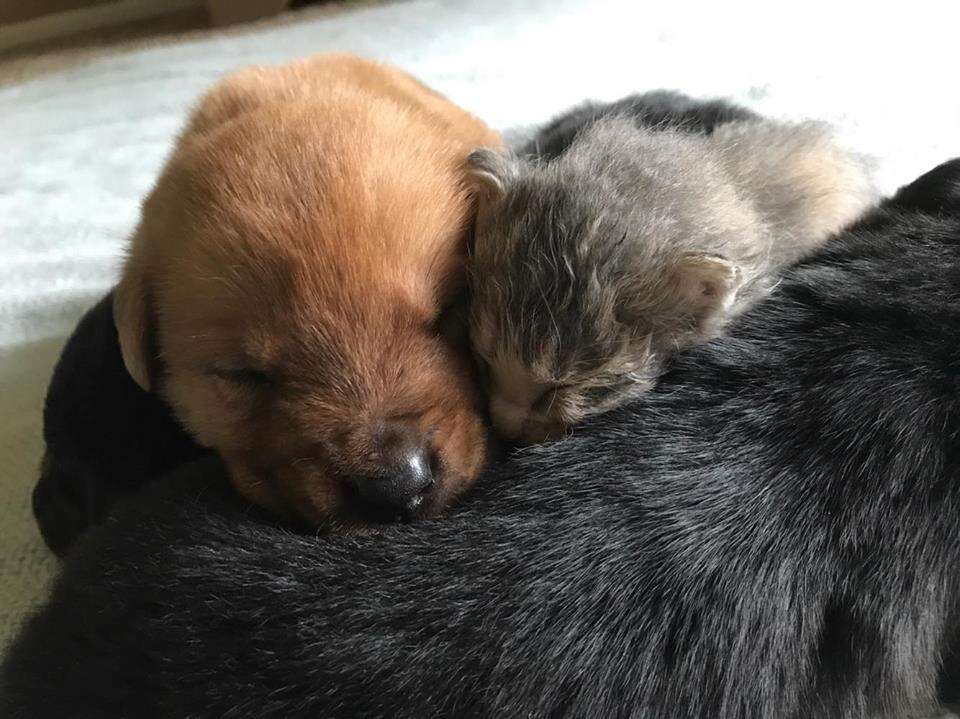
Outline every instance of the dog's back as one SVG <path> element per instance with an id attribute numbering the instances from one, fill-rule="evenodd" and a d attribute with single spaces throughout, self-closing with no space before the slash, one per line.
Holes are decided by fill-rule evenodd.
<path id="1" fill-rule="evenodd" d="M 712 134 L 719 126 L 732 122 L 760 119 L 759 115 L 745 108 L 721 99 L 707 100 L 696 100 L 681 93 L 667 90 L 655 91 L 630 95 L 613 102 L 605 103 L 588 101 L 559 115 L 544 126 L 519 150 L 521 155 L 534 156 L 543 161 L 555 159 L 567 149 L 582 130 L 602 118 L 618 116 L 630 118 L 637 128 L 674 129 L 697 134 Z"/>
<path id="2" fill-rule="evenodd" d="M 684 718 L 906 717 L 930 709 L 958 615 L 960 585 L 960 350 L 960 217 L 950 209 L 957 196 L 960 161 L 925 177 L 786 275 L 775 296 L 738 320 L 728 337 L 692 351 L 641 401 L 596 419 L 562 443 L 525 449 L 485 478 L 473 499 L 447 519 L 360 536 L 304 537 L 272 528 L 208 486 L 203 495 L 180 492 L 176 482 L 128 506 L 73 555 L 48 607 L 29 625 L 5 664 L 3 693 L 11 716 L 534 716 Z"/>

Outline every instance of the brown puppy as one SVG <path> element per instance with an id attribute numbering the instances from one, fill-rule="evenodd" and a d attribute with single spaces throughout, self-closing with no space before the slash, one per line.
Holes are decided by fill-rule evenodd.
<path id="1" fill-rule="evenodd" d="M 145 206 L 115 298 L 115 317 L 126 367 L 138 384 L 161 393 L 197 440 L 218 450 L 228 464 L 237 488 L 254 502 L 313 523 L 357 524 L 372 519 L 409 518 L 437 513 L 465 490 L 482 467 L 486 438 L 467 352 L 440 331 L 440 315 L 461 289 L 472 203 L 462 178 L 465 159 L 474 146 L 499 147 L 499 137 L 478 120 L 399 70 L 350 56 L 324 55 L 281 67 L 247 69 L 220 82 L 201 100 Z"/>

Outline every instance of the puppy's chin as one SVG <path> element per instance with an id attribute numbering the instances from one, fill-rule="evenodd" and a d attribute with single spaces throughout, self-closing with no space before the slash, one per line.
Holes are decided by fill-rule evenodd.
<path id="1" fill-rule="evenodd" d="M 263 507 L 295 528 L 312 531 L 347 532 L 368 530 L 391 523 L 410 523 L 442 515 L 472 484 L 474 478 L 447 472 L 425 493 L 416 508 L 400 511 L 363 502 L 348 484 L 318 468 L 296 468 L 291 465 L 280 469 L 255 471 L 243 464 L 227 460 L 232 483 L 239 494 L 252 503 Z"/>
<path id="2" fill-rule="evenodd" d="M 422 496 L 418 505 L 414 508 L 401 511 L 391 508 L 365 503 L 358 499 L 355 493 L 347 491 L 348 500 L 340 505 L 335 520 L 341 530 L 355 531 L 389 524 L 400 523 L 408 524 L 443 515 L 460 495 L 450 491 L 451 485 L 468 482 L 467 478 L 445 478 L 437 482 Z"/>
<path id="3" fill-rule="evenodd" d="M 240 495 L 250 502 L 264 508 L 285 521 L 301 528 L 338 528 L 337 518 L 340 501 L 331 482 L 315 482 L 297 481 L 300 471 L 292 477 L 290 472 L 276 471 L 265 468 L 253 468 L 244 462 L 230 457 L 224 457 L 229 470 L 230 480 Z M 313 492 L 304 491 L 308 486 L 312 486 Z"/>

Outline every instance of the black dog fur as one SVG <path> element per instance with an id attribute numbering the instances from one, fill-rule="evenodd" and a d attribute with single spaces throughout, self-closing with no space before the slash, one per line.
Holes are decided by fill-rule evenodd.
<path id="1" fill-rule="evenodd" d="M 632 118 L 637 127 L 671 127 L 694 133 L 710 134 L 718 126 L 731 121 L 756 119 L 760 116 L 747 109 L 723 100 L 698 100 L 677 92 L 668 90 L 657 90 L 640 94 L 630 95 L 613 102 L 605 103 L 589 101 L 563 113 L 549 122 L 518 152 L 522 155 L 531 155 L 546 161 L 554 159 L 569 147 L 580 130 L 600 118 L 621 115 Z"/>
<path id="2" fill-rule="evenodd" d="M 166 406 L 156 397 L 143 391 L 129 376 L 123 364 L 113 318 L 111 293 L 85 314 L 64 347 L 49 386 L 43 413 L 45 454 L 33 496 L 33 510 L 44 540 L 53 551 L 61 556 L 88 525 L 99 522 L 112 504 L 144 483 L 201 454 L 203 450 L 196 445 L 172 417 Z"/>
<path id="3" fill-rule="evenodd" d="M 933 709 L 938 692 L 955 697 L 954 653 L 960 605 L 960 159 L 922 177 L 786 276 L 774 296 L 737 321 L 728 336 L 684 355 L 651 393 L 632 405 L 597 418 L 559 444 L 524 449 L 487 473 L 471 498 L 446 518 L 359 535 L 305 536 L 277 527 L 232 497 L 214 460 L 189 466 L 121 506 L 108 522 L 88 533 L 72 553 L 46 607 L 27 625 L 0 672 L 4 717 L 628 717 L 685 719 L 906 717 Z"/>

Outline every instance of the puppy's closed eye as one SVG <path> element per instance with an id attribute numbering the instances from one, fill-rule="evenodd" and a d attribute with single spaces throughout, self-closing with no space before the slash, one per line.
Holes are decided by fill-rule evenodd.
<path id="1" fill-rule="evenodd" d="M 278 384 L 275 377 L 266 371 L 248 367 L 214 367 L 209 370 L 208 374 L 225 380 L 237 386 L 258 389 L 272 389 Z"/>

